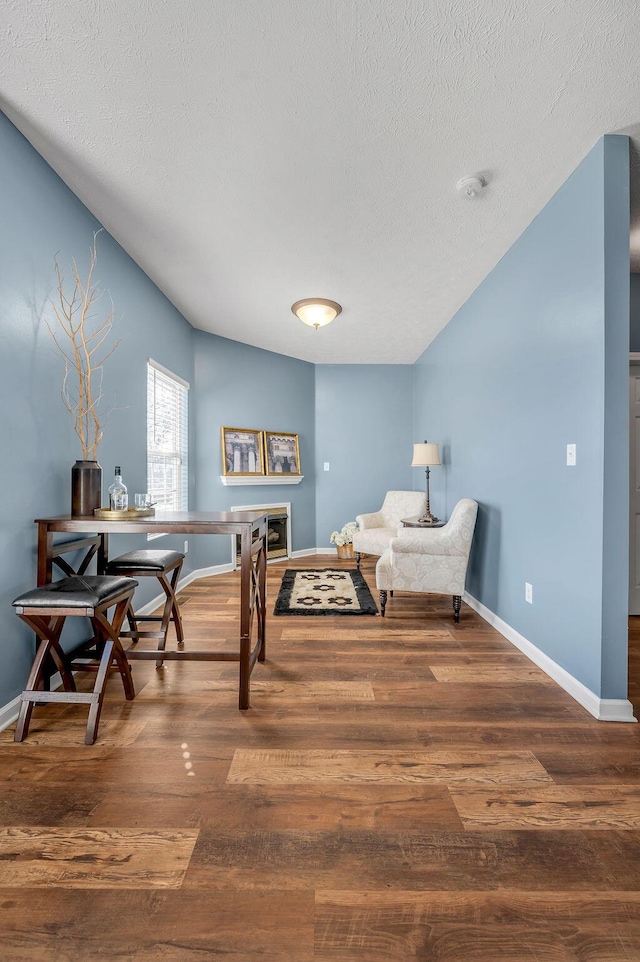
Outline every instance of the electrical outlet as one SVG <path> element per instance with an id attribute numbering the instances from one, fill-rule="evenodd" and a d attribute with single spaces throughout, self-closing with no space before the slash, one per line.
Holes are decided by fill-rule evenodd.
<path id="1" fill-rule="evenodd" d="M 330 463 L 328 462 L 324 462 L 324 471 L 327 472 L 330 470 Z"/>
<path id="2" fill-rule="evenodd" d="M 184 554 L 187 554 L 188 552 L 188 540 L 185 540 L 184 543 Z"/>
<path id="3" fill-rule="evenodd" d="M 525 583 L 525 601 L 528 603 L 533 604 L 533 589 L 531 583 Z"/>
<path id="4" fill-rule="evenodd" d="M 566 462 L 567 466 L 575 466 L 577 454 L 576 453 L 576 443 L 567 444 L 567 449 Z"/>

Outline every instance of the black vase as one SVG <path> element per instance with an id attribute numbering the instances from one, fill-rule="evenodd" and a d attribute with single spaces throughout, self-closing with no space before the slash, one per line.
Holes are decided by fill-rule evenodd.
<path id="1" fill-rule="evenodd" d="M 71 511 L 72 516 L 93 516 L 94 508 L 101 508 L 102 486 L 102 469 L 98 461 L 91 461 L 77 460 L 72 468 L 71 486 L 72 490 Z"/>

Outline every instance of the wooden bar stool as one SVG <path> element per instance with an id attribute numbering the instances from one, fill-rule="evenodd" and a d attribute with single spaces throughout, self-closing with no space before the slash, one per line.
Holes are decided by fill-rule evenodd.
<path id="1" fill-rule="evenodd" d="M 161 585 L 166 597 L 164 608 L 161 615 L 135 615 L 132 604 L 126 609 L 130 630 L 121 632 L 121 637 L 130 638 L 136 643 L 142 638 L 158 640 L 157 648 L 160 653 L 166 648 L 167 635 L 170 622 L 174 623 L 178 643 L 182 644 L 184 640 L 181 617 L 176 597 L 176 589 L 185 555 L 176 551 L 166 550 L 141 549 L 124 554 L 109 562 L 107 566 L 107 574 L 131 577 L 156 577 Z M 142 630 L 140 622 L 160 622 L 159 630 Z M 160 656 L 156 662 L 156 667 L 162 667 L 164 660 Z"/>
<path id="2" fill-rule="evenodd" d="M 34 705 L 54 702 L 63 703 L 86 704 L 90 706 L 84 744 L 93 744 L 96 740 L 107 678 L 110 670 L 115 669 L 121 674 L 126 699 L 133 700 L 135 693 L 130 667 L 119 640 L 120 629 L 138 583 L 132 578 L 82 575 L 70 577 L 28 591 L 12 601 L 17 614 L 37 634 L 40 642 L 21 702 L 14 740 L 19 743 L 27 736 Z M 77 616 L 90 618 L 94 636 L 67 654 L 60 645 L 60 637 L 66 618 Z M 78 692 L 73 675 L 73 670 L 96 670 L 96 679 L 92 693 Z M 52 692 L 48 690 L 51 660 L 60 673 L 64 690 Z M 111 622 L 108 617 L 108 609 L 116 606 Z"/>

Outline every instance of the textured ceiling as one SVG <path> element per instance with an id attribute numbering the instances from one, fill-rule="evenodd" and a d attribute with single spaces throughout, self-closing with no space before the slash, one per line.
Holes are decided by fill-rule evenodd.
<path id="1" fill-rule="evenodd" d="M 640 18 L 635 0 L 253 0 L 3 0 L 0 106 L 82 200 L 195 327 L 314 362 L 412 362 L 435 337 L 603 133 L 635 130 L 640 118 Z M 303 326 L 289 311 L 294 300 L 314 295 L 339 300 L 344 313 L 319 332 Z M 454 190 L 459 177 L 480 171 L 489 184 L 476 201 L 463 201 Z"/>

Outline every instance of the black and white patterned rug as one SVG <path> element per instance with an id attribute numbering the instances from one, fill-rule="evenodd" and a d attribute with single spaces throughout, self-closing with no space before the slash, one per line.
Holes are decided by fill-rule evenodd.
<path id="1" fill-rule="evenodd" d="M 377 615 L 377 607 L 362 574 L 356 570 L 334 569 L 320 569 L 304 570 L 286 569 L 274 610 L 274 615 Z"/>

